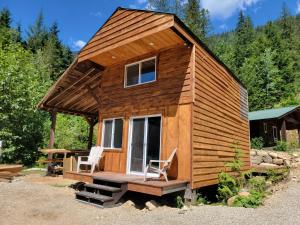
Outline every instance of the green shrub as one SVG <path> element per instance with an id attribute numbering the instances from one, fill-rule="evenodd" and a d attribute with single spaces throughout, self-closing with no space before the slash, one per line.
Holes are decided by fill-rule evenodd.
<path id="1" fill-rule="evenodd" d="M 289 175 L 290 169 L 288 168 L 283 168 L 285 169 L 276 170 L 272 169 L 268 169 L 267 174 L 267 180 L 271 181 L 273 183 L 277 183 L 281 181 L 286 179 Z"/>
<path id="2" fill-rule="evenodd" d="M 177 196 L 176 199 L 176 206 L 177 208 L 181 208 L 185 205 L 184 204 L 183 200 L 181 196 Z"/>
<path id="3" fill-rule="evenodd" d="M 276 151 L 282 151 L 286 152 L 288 149 L 288 147 L 287 142 L 283 141 L 276 141 L 276 145 L 273 149 Z"/>
<path id="4" fill-rule="evenodd" d="M 264 196 L 265 196 L 264 192 L 260 192 L 254 190 L 250 191 L 250 196 L 237 196 L 237 197 L 234 202 L 233 206 L 237 207 L 254 208 L 255 208 L 262 204 Z"/>
<path id="5" fill-rule="evenodd" d="M 237 184 L 236 179 L 227 173 L 223 172 L 222 171 L 219 175 L 219 185 L 217 190 L 218 192 L 218 199 L 224 201 L 224 202 L 228 200 L 231 197 L 237 194 L 239 190 L 239 188 Z"/>
<path id="6" fill-rule="evenodd" d="M 250 189 L 258 192 L 263 193 L 266 189 L 266 182 L 265 178 L 261 176 L 257 176 L 257 177 L 250 178 L 248 182 L 249 182 L 249 185 Z"/>
<path id="7" fill-rule="evenodd" d="M 207 199 L 204 197 L 199 193 L 197 195 L 197 204 L 206 204 L 207 203 Z"/>
<path id="8" fill-rule="evenodd" d="M 251 148 L 254 149 L 262 149 L 264 144 L 264 141 L 262 137 L 254 137 L 256 138 L 252 138 L 251 141 Z"/>

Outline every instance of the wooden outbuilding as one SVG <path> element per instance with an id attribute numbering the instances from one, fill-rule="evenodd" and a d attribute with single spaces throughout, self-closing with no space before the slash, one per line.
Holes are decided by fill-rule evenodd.
<path id="1" fill-rule="evenodd" d="M 276 145 L 276 141 L 287 141 L 287 131 L 295 130 L 297 134 L 297 141 L 300 146 L 300 106 L 292 106 L 286 107 L 281 108 L 271 109 L 255 111 L 249 113 L 250 129 L 250 138 L 262 137 L 264 142 L 264 147 L 270 147 Z"/>
<path id="2" fill-rule="evenodd" d="M 51 112 L 54 123 L 56 113 L 65 113 L 86 117 L 92 128 L 98 121 L 97 144 L 105 147 L 104 157 L 101 161 L 101 170 L 99 176 L 119 179 L 132 176 L 136 178 L 143 175 L 144 169 L 150 159 L 166 159 L 174 148 L 178 149 L 175 158 L 168 173 L 171 181 L 158 184 L 151 182 L 133 182 L 128 177 L 128 190 L 159 195 L 172 192 L 167 183 L 174 184 L 174 190 L 178 190 L 178 183 L 185 184 L 184 189 L 192 191 L 198 188 L 218 183 L 218 174 L 225 169 L 225 163 L 231 161 L 235 155 L 233 147 L 237 142 L 243 154 L 244 170 L 250 167 L 249 154 L 249 132 L 247 91 L 239 80 L 184 24 L 176 15 L 152 11 L 118 8 L 95 34 L 79 53 L 76 59 L 52 87 L 39 104 L 39 108 Z M 67 177 L 91 182 L 91 175 L 68 172 Z M 53 146 L 55 126 L 53 122 L 51 136 Z"/>

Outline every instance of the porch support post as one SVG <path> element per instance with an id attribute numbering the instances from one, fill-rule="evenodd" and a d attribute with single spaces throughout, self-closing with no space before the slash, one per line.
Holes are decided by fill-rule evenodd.
<path id="1" fill-rule="evenodd" d="M 54 147 L 55 135 L 56 119 L 57 113 L 56 111 L 52 111 L 51 114 L 51 123 L 50 132 L 49 147 L 50 149 Z"/>
<path id="2" fill-rule="evenodd" d="M 191 189 L 190 185 L 188 184 L 186 189 L 184 195 L 185 204 L 188 205 L 196 205 L 197 198 L 197 194 L 196 189 Z"/>
<path id="3" fill-rule="evenodd" d="M 97 120 L 98 119 L 94 118 L 85 117 L 89 125 L 89 133 L 88 140 L 88 144 L 87 146 L 88 150 L 91 149 L 92 145 L 93 137 L 93 130 L 94 126 L 97 122 Z"/>
<path id="4" fill-rule="evenodd" d="M 298 128 L 298 136 L 299 148 L 300 146 L 300 128 Z"/>
<path id="5" fill-rule="evenodd" d="M 286 141 L 287 140 L 286 133 L 286 122 L 283 118 L 283 120 L 281 128 L 281 141 Z"/>

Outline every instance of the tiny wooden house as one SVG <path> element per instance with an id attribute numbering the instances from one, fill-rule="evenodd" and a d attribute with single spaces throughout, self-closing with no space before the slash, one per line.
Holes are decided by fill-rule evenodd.
<path id="1" fill-rule="evenodd" d="M 189 190 L 218 183 L 218 174 L 225 168 L 224 164 L 233 159 L 234 153 L 232 146 L 237 142 L 242 151 L 244 164 L 243 170 L 250 166 L 249 157 L 249 135 L 247 93 L 243 85 L 236 77 L 176 16 L 172 14 L 149 11 L 118 8 L 79 53 L 76 59 L 54 85 L 40 103 L 39 108 L 50 111 L 54 118 L 56 112 L 72 114 L 86 117 L 90 124 L 94 125 L 98 120 L 97 145 L 105 146 L 104 157 L 101 161 L 101 170 L 122 174 L 142 175 L 145 167 L 150 159 L 166 159 L 174 148 L 178 148 L 175 159 L 168 174 L 170 178 L 187 182 Z"/>

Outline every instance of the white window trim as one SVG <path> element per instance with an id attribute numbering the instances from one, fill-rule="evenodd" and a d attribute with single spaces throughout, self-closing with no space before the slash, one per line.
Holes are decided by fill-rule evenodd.
<path id="1" fill-rule="evenodd" d="M 148 128 L 148 119 L 152 117 L 159 117 L 161 118 L 160 131 L 160 143 L 159 160 L 161 159 L 161 155 L 162 151 L 161 147 L 162 147 L 163 126 L 163 118 L 162 114 L 149 114 L 151 115 L 146 115 L 134 116 L 130 117 L 129 122 L 128 132 L 129 132 L 128 138 L 127 157 L 126 174 L 139 175 L 144 175 L 144 172 L 141 172 L 131 171 L 131 150 L 132 132 L 133 120 L 139 118 L 143 118 L 147 120 L 147 123 L 145 123 L 144 128 L 145 129 L 147 125 L 147 130 Z M 159 174 L 153 173 L 148 173 L 147 176 L 152 177 L 159 177 Z M 145 164 L 146 158 L 146 154 L 144 154 L 143 160 L 143 164 Z M 145 147 L 145 137 L 147 137 L 146 131 L 144 134 L 144 149 Z"/>
<path id="2" fill-rule="evenodd" d="M 114 137 L 115 129 L 114 131 L 115 125 L 115 120 L 120 119 L 122 119 L 123 123 L 122 130 L 122 144 L 123 146 L 123 134 L 124 118 L 122 117 L 114 117 L 116 118 L 111 118 L 103 119 L 102 124 L 102 130 L 101 141 L 101 145 L 104 149 L 105 150 L 122 150 L 122 147 L 120 148 L 112 147 L 113 145 L 114 141 Z M 110 145 L 111 147 L 104 147 L 104 141 L 105 125 L 105 121 L 113 121 L 112 124 L 112 132 L 111 143 Z"/>
<path id="3" fill-rule="evenodd" d="M 157 68 L 156 61 L 157 63 L 157 58 L 155 55 L 154 57 L 148 58 L 143 60 L 128 64 L 125 65 L 124 82 L 124 88 L 128 88 L 136 86 L 145 84 L 150 83 L 157 81 L 157 74 L 156 70 Z M 151 59 L 155 59 L 155 79 L 151 81 L 141 83 L 141 68 L 142 68 L 141 66 L 143 62 L 153 60 Z M 131 85 L 127 85 L 127 68 L 130 66 L 136 65 L 138 64 L 139 66 L 139 72 L 138 83 L 136 84 Z"/>

